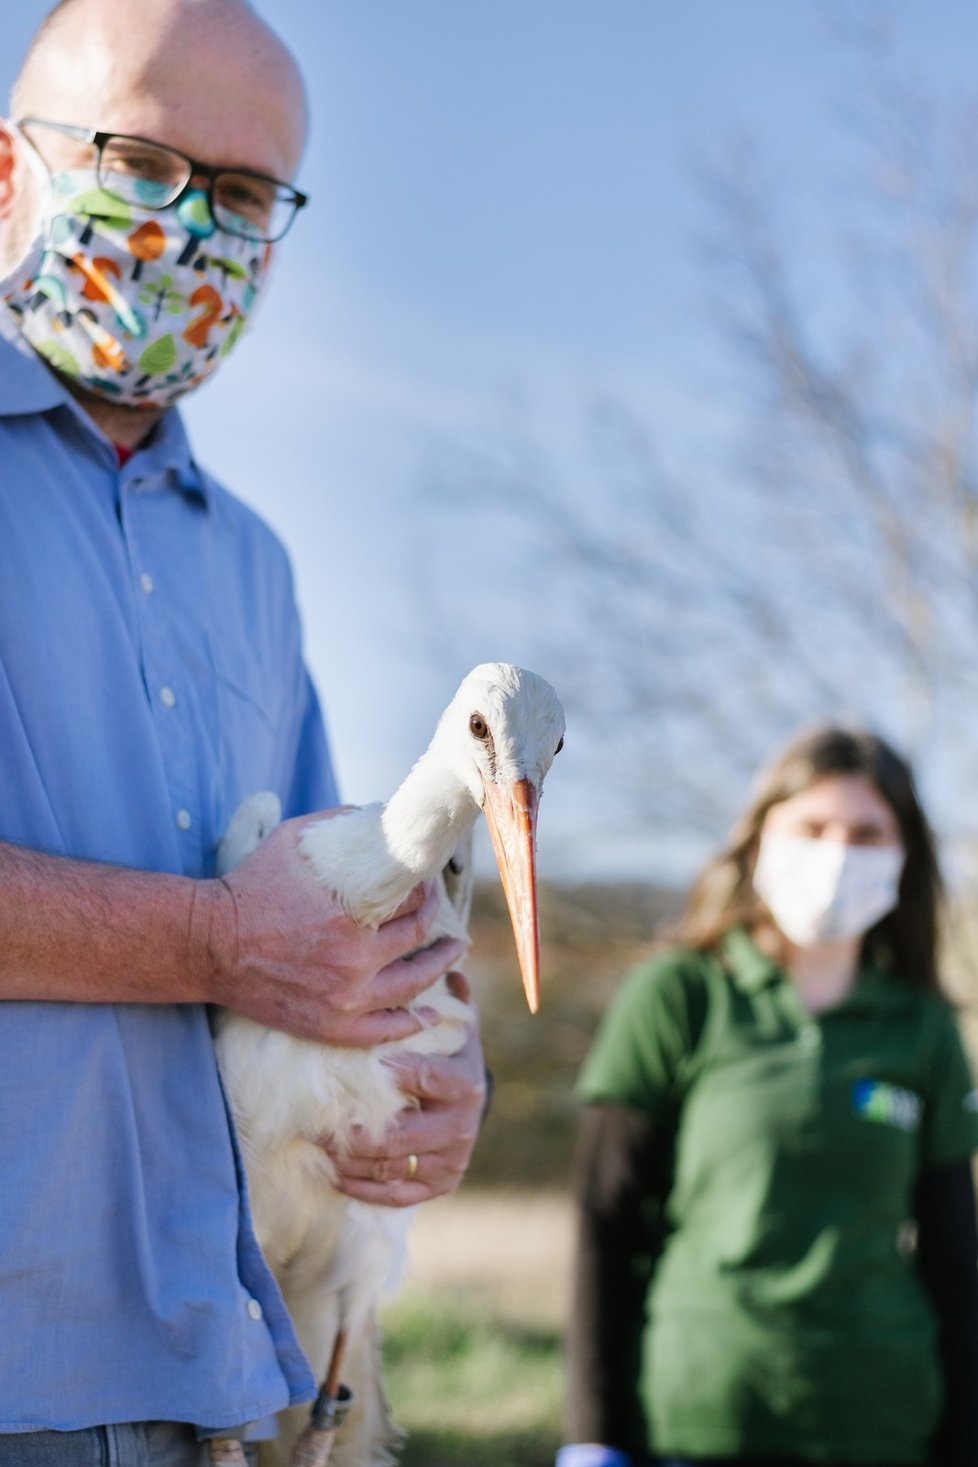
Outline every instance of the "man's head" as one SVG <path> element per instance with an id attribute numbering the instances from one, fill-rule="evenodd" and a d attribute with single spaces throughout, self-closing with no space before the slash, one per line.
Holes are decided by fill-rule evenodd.
<path id="1" fill-rule="evenodd" d="M 11 117 L 28 116 L 159 140 L 205 163 L 249 168 L 284 181 L 292 178 L 304 144 L 307 116 L 302 77 L 290 53 L 244 0 L 141 0 L 137 8 L 130 0 L 62 0 L 39 29 L 12 91 Z M 37 188 L 12 134 L 0 124 L 0 276 L 12 268 L 28 244 L 36 224 Z M 84 166 L 91 160 L 88 146 L 49 131 L 43 137 L 44 158 L 51 169 Z"/>

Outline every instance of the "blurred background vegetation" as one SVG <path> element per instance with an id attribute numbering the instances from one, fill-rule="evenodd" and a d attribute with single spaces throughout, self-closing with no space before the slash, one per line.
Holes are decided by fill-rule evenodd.
<path id="1" fill-rule="evenodd" d="M 621 977 L 652 940 L 658 925 L 678 913 L 680 896 L 641 883 L 616 885 L 544 886 L 541 898 L 542 1001 L 539 1014 L 529 1016 L 514 963 L 513 938 L 501 888 L 491 883 L 478 888 L 473 915 L 473 948 L 468 967 L 478 999 L 487 1059 L 495 1081 L 493 1101 L 467 1179 L 473 1187 L 566 1188 L 578 1115 L 572 1092 L 575 1076 L 601 1015 Z"/>

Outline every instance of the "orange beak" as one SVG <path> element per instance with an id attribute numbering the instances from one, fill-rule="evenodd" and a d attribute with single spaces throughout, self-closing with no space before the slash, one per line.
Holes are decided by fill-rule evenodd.
<path id="1" fill-rule="evenodd" d="M 489 829 L 513 928 L 525 994 L 531 1012 L 536 1013 L 539 1007 L 539 947 L 535 860 L 536 824 L 539 795 L 537 788 L 524 778 L 508 786 L 501 786 L 489 781 L 484 781 L 485 799 L 483 807 Z"/>

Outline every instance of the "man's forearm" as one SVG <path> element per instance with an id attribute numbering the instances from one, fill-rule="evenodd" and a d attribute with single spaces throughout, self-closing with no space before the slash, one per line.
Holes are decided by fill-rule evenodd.
<path id="1" fill-rule="evenodd" d="M 436 890 L 419 887 L 397 913 L 375 929 L 358 923 L 346 913 L 337 895 L 317 882 L 297 850 L 300 832 L 319 815 L 278 825 L 231 873 L 217 880 L 199 880 L 55 857 L 0 842 L 0 1001 L 16 999 L 92 1002 L 217 1003 L 234 1009 L 260 1024 L 324 1042 L 359 1047 L 396 1041 L 417 1032 L 427 1020 L 407 1007 L 460 958 L 465 946 L 453 938 L 426 943 L 437 908 Z"/>
<path id="2" fill-rule="evenodd" d="M 220 884 L 45 855 L 26 848 L 0 843 L 0 1000 L 52 1000 L 86 1002 L 202 1002 L 213 998 L 215 921 L 222 905 Z"/>

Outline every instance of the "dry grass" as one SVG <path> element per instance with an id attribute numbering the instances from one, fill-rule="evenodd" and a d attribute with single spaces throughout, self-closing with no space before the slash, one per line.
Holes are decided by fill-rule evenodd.
<path id="1" fill-rule="evenodd" d="M 556 1193 L 463 1191 L 453 1197 L 439 1199 L 418 1210 L 412 1226 L 405 1290 L 420 1291 L 431 1297 L 444 1290 L 484 1292 L 494 1300 L 494 1312 L 518 1321 L 533 1321 L 562 1328 L 565 1316 L 572 1241 L 572 1215 L 567 1196 Z"/>
<path id="2" fill-rule="evenodd" d="M 571 1216 L 567 1198 L 552 1194 L 473 1192 L 428 1204 L 418 1212 L 411 1240 L 411 1261 L 404 1287 L 385 1315 L 388 1384 L 395 1416 L 409 1433 L 400 1461 L 410 1467 L 549 1467 L 559 1441 L 563 1377 L 562 1344 L 571 1242 Z"/>

